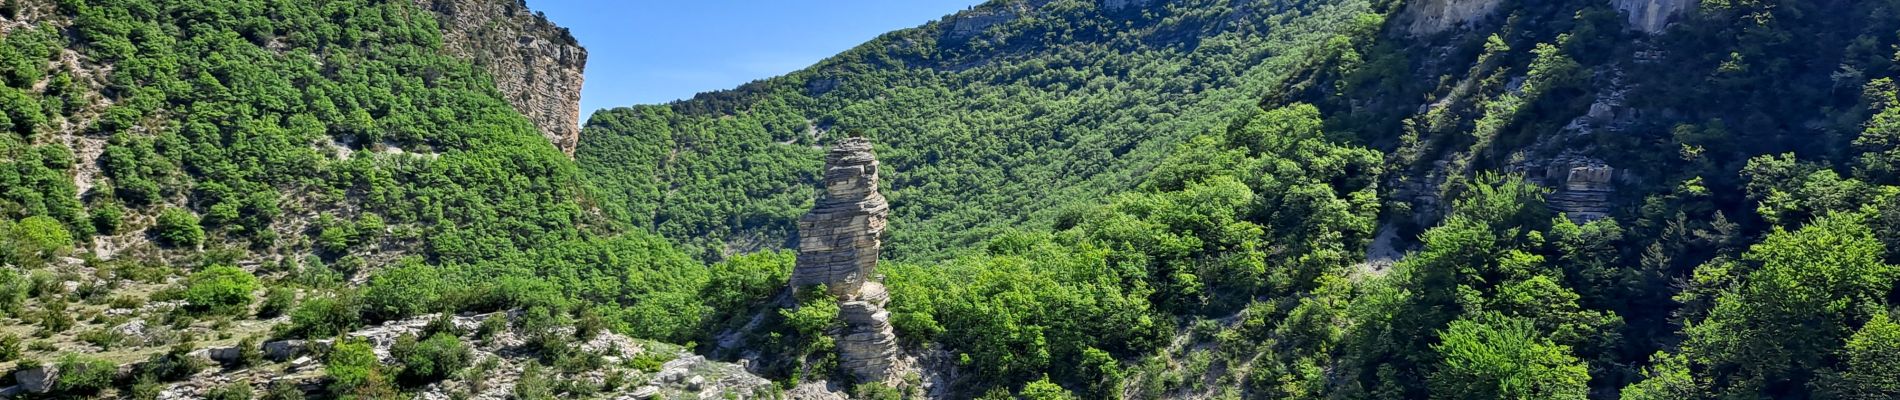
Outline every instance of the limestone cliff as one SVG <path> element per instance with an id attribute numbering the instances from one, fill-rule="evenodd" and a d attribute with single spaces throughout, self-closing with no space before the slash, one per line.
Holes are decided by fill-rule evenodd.
<path id="1" fill-rule="evenodd" d="M 1650 33 L 1657 33 L 1666 28 L 1673 18 L 1691 9 L 1698 4 L 1698 0 L 1613 0 L 1613 5 L 1627 16 L 1630 28 L 1639 31 Z"/>
<path id="2" fill-rule="evenodd" d="M 1423 0 L 1411 2 L 1406 6 L 1403 16 L 1408 22 L 1407 29 L 1411 34 L 1418 35 L 1432 34 L 1445 31 L 1454 27 L 1463 26 L 1475 23 L 1491 15 L 1503 1 L 1497 0 Z"/>
<path id="3" fill-rule="evenodd" d="M 497 87 L 514 108 L 533 121 L 542 132 L 557 148 L 572 157 L 579 138 L 580 98 L 587 53 L 565 28 L 554 25 L 539 13 L 530 11 L 523 0 L 415 0 L 418 5 L 437 14 L 444 41 L 443 49 L 452 55 L 470 60 L 485 69 L 494 79 Z"/>
<path id="4" fill-rule="evenodd" d="M 840 300 L 840 319 L 845 322 L 845 329 L 839 335 L 840 364 L 861 382 L 889 381 L 898 358 L 896 338 L 884 306 L 889 298 L 881 284 L 873 280 L 881 243 L 879 237 L 887 222 L 889 206 L 878 190 L 878 164 L 868 139 L 853 137 L 844 140 L 829 151 L 824 176 L 825 192 L 813 209 L 799 220 L 799 252 L 791 281 L 794 290 L 821 285 Z"/>

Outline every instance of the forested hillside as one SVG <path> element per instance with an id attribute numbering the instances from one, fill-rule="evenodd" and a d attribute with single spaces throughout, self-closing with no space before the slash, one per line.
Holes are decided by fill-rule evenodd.
<path id="1" fill-rule="evenodd" d="M 1329 46 L 1328 38 L 1352 30 L 1377 29 L 1364 1 L 1196 1 L 1157 2 L 1013 1 L 988 3 L 918 28 L 892 32 L 802 71 L 673 104 L 605 110 L 588 122 L 576 157 L 601 188 L 608 215 L 692 246 L 709 259 L 756 249 L 780 248 L 791 236 L 791 223 L 812 204 L 821 145 L 846 131 L 860 131 L 878 141 L 892 200 L 907 205 L 895 209 L 886 253 L 900 258 L 941 259 L 1014 225 L 1049 227 L 1066 204 L 1129 190 L 1175 145 L 1191 137 L 1219 131 L 1241 116 L 1297 63 Z"/>
<path id="2" fill-rule="evenodd" d="M 1891 312 L 1900 295 L 1900 192 L 1893 167 L 1900 3 L 1885 1 L 1190 1 L 994 1 L 912 30 L 893 32 L 806 70 L 670 104 L 609 110 L 589 122 L 578 155 L 611 218 L 685 242 L 706 259 L 785 245 L 793 218 L 810 204 L 820 144 L 854 131 L 877 142 L 892 213 L 884 266 L 897 333 L 917 352 L 942 355 L 958 396 L 1049 398 L 1893 398 L 1900 395 Z"/>
<path id="3" fill-rule="evenodd" d="M 0 204 L 0 368 L 6 394 L 61 398 L 234 398 L 239 392 L 379 398 L 422 392 L 532 397 L 631 388 L 680 354 L 677 346 L 640 342 L 583 346 L 606 331 L 686 344 L 715 316 L 711 304 L 758 302 L 741 280 L 787 274 L 790 257 L 767 254 L 708 268 L 652 234 L 615 230 L 588 203 L 578 167 L 505 100 L 490 72 L 462 56 L 488 46 L 512 49 L 517 41 L 446 43 L 438 15 L 412 1 L 169 1 L 0 1 Z M 492 24 L 528 14 L 519 3 L 436 5 L 437 9 L 513 8 L 517 14 L 472 18 Z M 592 384 L 559 383 L 580 372 L 596 374 Z M 619 357 L 640 361 L 604 366 L 609 347 Z M 438 312 L 463 312 L 460 318 L 426 316 Z M 564 30 L 533 33 L 560 38 Z"/>
<path id="4" fill-rule="evenodd" d="M 1900 0 L 997 0 L 876 39 L 803 70 L 674 103 L 602 110 L 583 127 L 572 159 L 565 97 L 584 54 L 566 34 L 511 0 L 0 0 L 0 371 L 0 395 L 39 398 L 767 398 L 1894 399 L 1900 390 L 1900 84 Z M 814 263 L 846 288 L 791 288 L 790 276 Z"/>

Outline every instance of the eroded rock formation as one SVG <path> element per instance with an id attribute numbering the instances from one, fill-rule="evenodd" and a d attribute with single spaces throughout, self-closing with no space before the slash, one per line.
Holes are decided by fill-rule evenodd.
<path id="1" fill-rule="evenodd" d="M 826 285 L 832 295 L 842 298 L 856 294 L 875 268 L 881 243 L 879 237 L 885 226 L 889 212 L 888 205 L 878 189 L 878 163 L 867 140 L 860 138 L 848 138 L 831 149 L 827 157 L 823 181 L 825 191 L 812 210 L 798 221 L 799 234 L 797 264 L 791 280 L 794 290 L 817 285 Z"/>
<path id="2" fill-rule="evenodd" d="M 566 28 L 553 25 L 542 14 L 530 11 L 523 0 L 414 0 L 423 8 L 435 12 L 443 35 L 443 50 L 452 55 L 469 60 L 487 71 L 494 79 L 497 87 L 514 108 L 530 119 L 557 148 L 572 157 L 579 137 L 580 97 L 587 54 Z"/>
<path id="3" fill-rule="evenodd" d="M 795 291 L 823 284 L 840 302 L 840 317 L 845 323 L 845 330 L 839 333 L 838 347 L 842 366 L 861 382 L 887 381 L 898 358 L 896 338 L 885 307 L 889 298 L 883 286 L 873 279 L 881 245 L 879 237 L 886 223 L 890 208 L 878 190 L 878 164 L 868 139 L 853 137 L 844 140 L 831 149 L 827 157 L 823 181 L 825 190 L 812 211 L 800 218 L 797 263 L 790 281 Z"/>

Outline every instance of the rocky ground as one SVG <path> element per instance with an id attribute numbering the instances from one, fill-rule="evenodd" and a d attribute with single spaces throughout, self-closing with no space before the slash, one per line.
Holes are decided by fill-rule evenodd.
<path id="1" fill-rule="evenodd" d="M 476 333 L 487 318 L 513 318 L 510 313 L 456 315 L 450 318 L 472 350 L 472 366 L 443 381 L 412 389 L 416 399 L 512 399 L 523 377 L 531 374 L 566 389 L 583 388 L 599 398 L 628 399 L 783 398 L 769 380 L 748 373 L 741 365 L 710 361 L 679 346 L 642 340 L 605 332 L 571 344 L 581 357 L 598 357 L 600 367 L 568 372 L 541 364 L 539 355 L 527 349 L 528 341 L 523 333 L 507 330 L 483 337 Z M 158 399 L 205 399 L 211 391 L 237 383 L 252 385 L 253 392 L 262 393 L 283 381 L 316 395 L 326 386 L 322 360 L 333 339 L 264 341 L 256 350 L 263 360 L 252 360 L 247 367 L 226 368 L 243 362 L 244 350 L 230 346 L 208 347 L 191 352 L 208 366 L 184 380 L 167 384 Z M 386 323 L 346 334 L 347 338 L 367 342 L 386 366 L 394 363 L 389 350 L 399 337 L 420 332 L 438 315 L 430 315 Z M 15 385 L 0 390 L 0 399 L 46 391 L 59 380 L 59 372 L 47 366 L 14 371 Z M 120 371 L 133 371 L 137 363 L 122 364 Z M 555 334 L 571 335 L 571 330 L 563 329 Z"/>

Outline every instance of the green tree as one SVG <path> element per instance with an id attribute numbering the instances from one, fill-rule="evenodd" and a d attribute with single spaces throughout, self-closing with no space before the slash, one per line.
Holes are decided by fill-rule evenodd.
<path id="1" fill-rule="evenodd" d="M 117 369 L 116 365 L 106 360 L 69 353 L 61 356 L 55 365 L 58 372 L 57 378 L 53 383 L 52 391 L 60 395 L 75 398 L 85 397 L 99 392 L 110 387 Z"/>
<path id="2" fill-rule="evenodd" d="M 12 232 L 0 232 L 0 244 L 8 244 L 8 251 L 20 262 L 40 263 L 66 251 L 73 246 L 74 238 L 58 220 L 45 216 L 32 216 L 10 225 Z M 0 224 L 0 228 L 8 228 L 8 224 Z M 6 258 L 0 257 L 0 261 L 6 261 Z"/>
<path id="3" fill-rule="evenodd" d="M 199 224 L 199 218 L 189 211 L 178 208 L 166 208 L 157 216 L 156 234 L 162 242 L 173 246 L 192 247 L 201 244 L 205 239 L 205 232 Z"/>
<path id="4" fill-rule="evenodd" d="M 214 265 L 191 275 L 185 281 L 184 299 L 189 308 L 199 312 L 210 312 L 227 314 L 246 312 L 253 299 L 252 293 L 259 289 L 259 281 L 249 272 L 239 268 L 225 265 Z"/>
<path id="5" fill-rule="evenodd" d="M 1062 387 L 1050 381 L 1045 375 L 1042 379 L 1028 383 L 1022 390 L 1019 397 L 1024 400 L 1077 400 L 1078 398 L 1070 392 Z"/>
<path id="6" fill-rule="evenodd" d="M 290 322 L 277 334 L 282 337 L 297 338 L 319 338 L 332 337 L 347 332 L 361 324 L 360 307 L 355 299 L 346 295 L 332 295 L 309 298 L 302 302 L 291 312 Z"/>
<path id="7" fill-rule="evenodd" d="M 422 264 L 419 260 L 409 259 L 393 267 L 377 271 L 363 290 L 362 298 L 365 316 L 373 321 L 394 320 L 445 308 L 439 301 L 443 288 L 440 269 Z"/>
<path id="8" fill-rule="evenodd" d="M 1819 394 L 1826 398 L 1864 400 L 1900 398 L 1900 323 L 1895 323 L 1886 312 L 1879 312 L 1849 338 L 1842 352 L 1842 361 L 1838 372 L 1823 379 Z"/>
<path id="9" fill-rule="evenodd" d="M 1707 319 L 1687 327 L 1683 353 L 1712 373 L 1719 394 L 1738 396 L 1808 396 L 1817 373 L 1833 367 L 1832 361 L 1853 333 L 1850 328 L 1872 319 L 1865 311 L 1878 305 L 1900 279 L 1900 269 L 1882 262 L 1885 251 L 1858 214 L 1833 214 L 1825 216 L 1794 232 L 1777 229 L 1743 256 L 1753 268 L 1744 274 L 1740 286 L 1719 295 Z"/>
<path id="10" fill-rule="evenodd" d="M 1589 376 L 1586 367 L 1563 346 L 1553 344 L 1537 333 L 1530 320 L 1486 313 L 1455 321 L 1440 336 L 1442 343 L 1432 346 L 1442 361 L 1440 366 L 1431 376 L 1432 398 L 1439 399 L 1583 399 L 1587 397 Z"/>
<path id="11" fill-rule="evenodd" d="M 436 333 L 418 342 L 413 335 L 402 336 L 391 349 L 391 355 L 401 368 L 396 377 L 406 385 L 419 385 L 441 380 L 467 367 L 471 359 L 470 349 L 456 337 L 447 333 Z"/>

